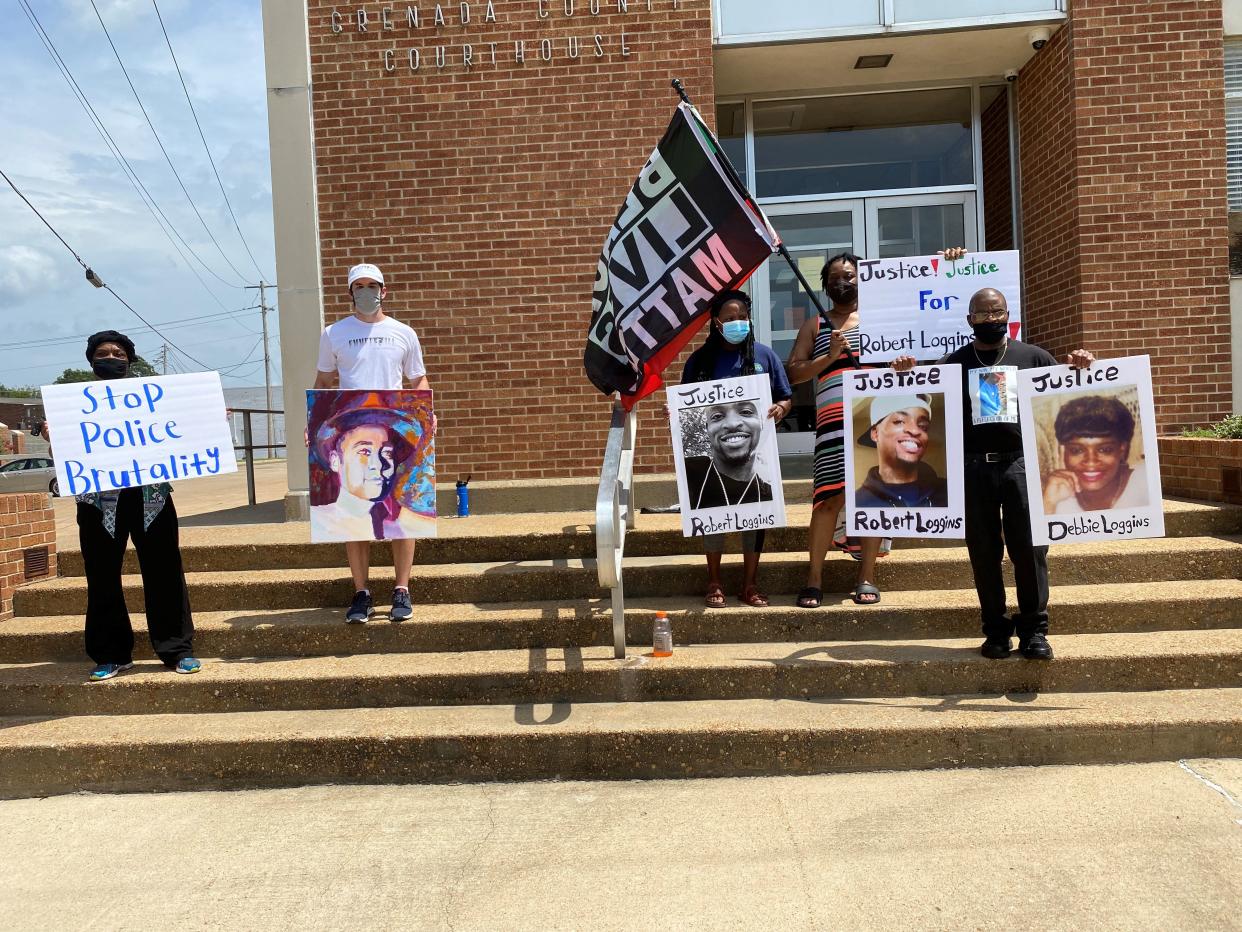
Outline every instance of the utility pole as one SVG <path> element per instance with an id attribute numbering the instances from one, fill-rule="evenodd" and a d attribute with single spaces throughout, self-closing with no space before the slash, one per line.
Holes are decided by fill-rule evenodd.
<path id="1" fill-rule="evenodd" d="M 161 349 L 155 363 L 160 367 L 162 376 L 167 374 L 168 352 L 168 348 L 167 343 L 161 343 Z"/>
<path id="2" fill-rule="evenodd" d="M 259 296 L 262 326 L 262 339 L 264 359 L 265 387 L 265 407 L 268 412 L 266 416 L 266 443 L 265 458 L 269 458 L 274 454 L 272 449 L 274 430 L 274 424 L 272 411 L 272 400 L 269 343 L 267 321 L 267 315 L 270 309 L 266 304 L 265 295 L 265 288 L 275 286 L 262 281 L 256 286 L 247 286 L 247 290 L 259 290 Z"/>

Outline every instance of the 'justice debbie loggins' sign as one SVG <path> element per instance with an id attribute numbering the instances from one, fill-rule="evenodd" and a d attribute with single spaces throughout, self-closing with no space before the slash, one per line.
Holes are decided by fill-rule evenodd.
<path id="1" fill-rule="evenodd" d="M 1009 311 L 1009 338 L 1021 339 L 1020 264 L 1018 251 L 970 253 L 953 262 L 938 256 L 859 261 L 858 270 L 860 318 L 860 359 L 865 362 L 888 362 L 907 353 L 920 360 L 940 358 L 959 349 L 974 339 L 967 317 L 970 298 L 981 289 L 992 288 L 1004 294 Z"/>
<path id="2" fill-rule="evenodd" d="M 43 386 L 41 392 L 52 439 L 59 494 L 69 496 L 235 472 L 237 468 L 218 372 L 100 381 Z"/>
<path id="3" fill-rule="evenodd" d="M 1164 536 L 1164 523 L 1149 356 L 1099 360 L 1084 370 L 1064 366 L 1019 370 L 1019 402 L 1033 540 L 1036 545 Z"/>

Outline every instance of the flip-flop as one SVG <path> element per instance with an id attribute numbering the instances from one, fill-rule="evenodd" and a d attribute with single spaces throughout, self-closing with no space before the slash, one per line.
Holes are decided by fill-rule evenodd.
<path id="1" fill-rule="evenodd" d="M 704 602 L 707 607 L 716 608 L 720 608 L 726 606 L 726 599 L 722 587 L 718 585 L 710 585 L 707 591 Z"/>
<path id="2" fill-rule="evenodd" d="M 855 604 L 864 605 L 871 605 L 878 604 L 881 600 L 881 594 L 877 587 L 870 583 L 860 583 L 854 589 L 852 593 L 852 598 Z M 874 595 L 875 599 L 865 600 L 861 597 L 865 595 Z"/>
<path id="3" fill-rule="evenodd" d="M 797 599 L 797 606 L 803 608 L 811 609 L 820 607 L 822 602 L 823 594 L 820 588 L 807 586 L 803 588 L 799 593 Z"/>
<path id="4" fill-rule="evenodd" d="M 752 585 L 745 588 L 738 596 L 739 601 L 747 605 L 754 607 L 766 607 L 770 604 L 767 596 L 759 592 L 756 586 Z"/>

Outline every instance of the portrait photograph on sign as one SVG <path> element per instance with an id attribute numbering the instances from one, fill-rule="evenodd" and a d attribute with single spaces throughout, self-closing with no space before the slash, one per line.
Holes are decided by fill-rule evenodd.
<path id="1" fill-rule="evenodd" d="M 45 413 L 54 442 L 58 495 L 69 496 L 206 477 L 238 471 L 218 372 L 199 373 L 48 385 L 41 388 Z"/>
<path id="2" fill-rule="evenodd" d="M 906 374 L 887 370 L 860 370 L 845 373 L 844 392 L 846 438 L 846 525 L 849 536 L 964 538 L 964 510 L 961 382 L 958 365 L 917 367 Z"/>
<path id="3" fill-rule="evenodd" d="M 860 317 L 860 357 L 863 362 L 890 362 L 900 355 L 912 355 L 918 359 L 936 359 L 953 352 L 975 339 L 967 318 L 971 298 L 982 289 L 994 289 L 1004 296 L 1009 312 L 1009 338 L 1021 339 L 1021 279 L 1020 254 L 1016 251 L 968 253 L 955 261 L 938 256 L 861 260 L 858 266 L 859 305 L 866 310 Z"/>
<path id="4" fill-rule="evenodd" d="M 772 404 L 770 382 L 765 374 L 668 387 L 667 396 L 684 536 L 691 537 L 782 527 L 786 522 L 775 423 L 766 415 Z"/>
<path id="5" fill-rule="evenodd" d="M 1062 366 L 1022 371 L 1019 398 L 1023 426 L 1023 442 L 1034 542 L 1040 544 L 1164 536 L 1164 528 L 1155 425 L 1148 356 L 1098 361 L 1084 371 Z"/>
<path id="6" fill-rule="evenodd" d="M 307 392 L 310 477 L 310 518 L 312 542 L 327 542 L 393 539 L 436 536 L 436 512 L 432 391 L 311 390 Z"/>

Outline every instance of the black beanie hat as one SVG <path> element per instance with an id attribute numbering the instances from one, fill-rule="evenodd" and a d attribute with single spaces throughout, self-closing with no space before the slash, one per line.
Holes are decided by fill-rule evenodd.
<path id="1" fill-rule="evenodd" d="M 106 330 L 95 333 L 88 338 L 86 352 L 86 358 L 88 362 L 93 362 L 94 353 L 102 343 L 115 343 L 121 346 L 126 353 L 129 362 L 133 363 L 136 358 L 135 346 L 130 338 L 114 330 Z"/>

